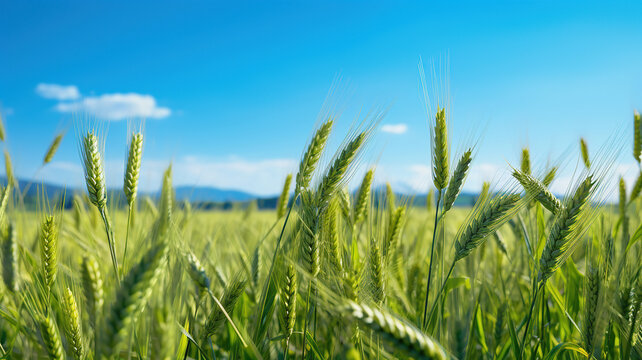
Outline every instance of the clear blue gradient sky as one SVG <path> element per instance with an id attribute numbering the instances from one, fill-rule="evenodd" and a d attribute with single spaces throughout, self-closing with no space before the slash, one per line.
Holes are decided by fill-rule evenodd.
<path id="1" fill-rule="evenodd" d="M 217 186 L 252 191 L 263 195 L 277 193 L 286 173 L 294 170 L 332 83 L 339 77 L 338 94 L 331 99 L 343 109 L 333 144 L 337 145 L 359 112 L 381 107 L 390 108 L 381 125 L 394 132 L 379 131 L 362 165 L 378 164 L 377 181 L 390 181 L 400 190 L 424 191 L 430 183 L 429 131 L 419 81 L 418 62 L 449 57 L 452 143 L 454 151 L 479 138 L 469 190 L 474 190 L 508 162 L 517 163 L 521 147 L 530 146 L 537 168 L 571 148 L 575 162 L 580 135 L 596 148 L 620 127 L 628 129 L 634 108 L 642 108 L 642 2 L 543 1 L 445 2 L 269 2 L 137 1 L 0 1 L 0 104 L 9 136 L 6 144 L 13 157 L 18 176 L 32 177 L 56 131 L 67 130 L 67 135 L 53 163 L 39 173 L 39 179 L 78 187 L 82 181 L 73 113 L 95 112 L 109 121 L 106 145 L 108 185 L 120 187 L 129 118 L 147 117 L 142 188 L 157 189 L 162 169 L 172 160 L 176 170 L 176 184 Z M 626 169 L 633 161 L 627 144 L 617 166 Z"/>

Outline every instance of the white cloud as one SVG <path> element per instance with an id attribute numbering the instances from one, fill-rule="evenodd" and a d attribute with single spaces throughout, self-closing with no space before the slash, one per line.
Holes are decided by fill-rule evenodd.
<path id="1" fill-rule="evenodd" d="M 170 115 L 171 111 L 169 108 L 157 106 L 154 96 L 131 93 L 122 94 L 118 93 L 112 94 L 105 94 L 98 96 L 89 96 L 74 102 L 60 103 L 54 108 L 61 112 L 85 112 L 98 118 L 108 120 L 121 120 L 134 117 L 151 118 L 164 118 Z"/>
<path id="2" fill-rule="evenodd" d="M 381 131 L 392 134 L 404 134 L 408 129 L 408 128 L 407 124 L 401 123 L 397 124 L 386 124 L 381 127 Z"/>
<path id="3" fill-rule="evenodd" d="M 74 100 L 80 98 L 80 93 L 77 87 L 73 85 L 66 86 L 62 85 L 41 83 L 37 85 L 35 92 L 40 96 L 44 98 L 50 99 L 63 100 Z"/>
<path id="4" fill-rule="evenodd" d="M 297 162 L 292 159 L 276 159 L 248 160 L 236 157 L 231 157 L 223 159 L 214 159 L 197 156 L 186 156 L 172 161 L 174 186 L 199 186 L 238 190 L 262 196 L 271 196 L 279 193 L 287 174 L 296 170 Z M 39 181 L 49 182 L 66 185 L 71 188 L 84 189 L 84 178 L 80 163 L 62 162 L 53 162 L 44 168 L 39 177 Z M 139 190 L 148 192 L 159 190 L 162 182 L 162 176 L 170 161 L 150 159 L 144 159 L 142 164 Z M 105 164 L 105 172 L 107 187 L 116 189 L 121 188 L 124 169 L 124 160 L 107 160 Z"/>

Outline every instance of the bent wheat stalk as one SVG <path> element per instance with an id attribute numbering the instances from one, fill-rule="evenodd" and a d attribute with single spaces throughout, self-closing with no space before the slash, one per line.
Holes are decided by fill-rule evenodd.
<path id="1" fill-rule="evenodd" d="M 127 164 L 125 173 L 123 189 L 128 203 L 128 216 L 125 241 L 123 255 L 123 262 L 122 266 L 124 272 L 126 268 L 126 263 L 128 243 L 129 236 L 132 219 L 135 210 L 138 185 L 142 155 L 143 137 L 142 133 L 138 132 L 133 134 L 130 143 Z"/>
<path id="2" fill-rule="evenodd" d="M 120 282 L 118 262 L 116 256 L 115 244 L 112 226 L 107 213 L 106 205 L 107 201 L 106 192 L 106 188 L 102 158 L 100 153 L 98 137 L 92 132 L 88 132 L 84 138 L 82 144 L 81 155 L 83 162 L 86 186 L 88 191 L 90 201 L 98 210 L 103 221 L 107 238 L 115 274 L 117 282 Z"/>

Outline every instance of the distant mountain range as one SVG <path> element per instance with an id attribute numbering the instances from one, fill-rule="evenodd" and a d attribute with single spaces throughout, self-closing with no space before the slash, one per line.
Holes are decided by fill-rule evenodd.
<path id="1" fill-rule="evenodd" d="M 256 199 L 260 208 L 272 208 L 276 206 L 277 196 L 261 196 L 240 190 L 222 189 L 214 187 L 198 186 L 179 186 L 175 188 L 176 199 L 179 201 L 187 200 L 193 203 L 208 204 L 217 204 L 246 203 Z M 60 185 L 48 183 L 30 183 L 23 179 L 19 179 L 18 182 L 22 191 L 29 186 L 25 199 L 34 201 L 43 194 L 48 198 L 52 198 L 61 195 L 64 191 L 67 198 L 71 200 L 71 195 L 76 192 L 85 192 L 85 189 L 71 188 Z M 413 205 L 422 207 L 426 206 L 427 194 L 396 194 L 397 198 Z M 455 203 L 456 206 L 472 206 L 477 198 L 478 194 L 469 192 L 462 192 Z M 120 203 L 124 203 L 124 197 L 121 189 L 108 189 L 109 198 L 114 198 Z M 372 197 L 375 202 L 385 197 L 385 186 L 373 188 Z M 159 192 L 142 192 L 142 196 L 158 197 Z M 0 177 L 1 183 L 6 183 L 6 178 Z"/>
<path id="2" fill-rule="evenodd" d="M 262 198 L 261 196 L 238 190 L 222 189 L 213 187 L 179 186 L 175 188 L 176 199 L 181 200 L 188 200 L 192 202 L 245 202 L 254 199 Z M 79 189 L 55 184 L 35 182 L 29 184 L 29 181 L 22 179 L 18 179 L 19 186 L 22 192 L 29 186 L 28 190 L 24 197 L 31 198 L 35 198 L 40 195 L 44 194 L 48 197 L 54 197 L 64 192 L 68 195 L 81 191 L 87 191 L 83 188 Z M 157 197 L 160 192 L 141 192 L 141 195 L 147 195 L 153 197 Z M 107 191 L 117 196 L 122 190 L 113 188 Z M 6 184 L 7 181 L 5 177 L 0 177 L 0 181 Z"/>

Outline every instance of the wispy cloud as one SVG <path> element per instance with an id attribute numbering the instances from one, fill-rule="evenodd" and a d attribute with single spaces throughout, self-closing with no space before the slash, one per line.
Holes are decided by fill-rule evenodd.
<path id="1" fill-rule="evenodd" d="M 185 156 L 172 161 L 173 173 L 173 185 L 178 186 L 200 186 L 239 190 L 262 196 L 275 195 L 280 191 L 287 173 L 295 171 L 297 163 L 294 159 L 272 159 L 250 160 L 237 157 L 230 157 L 222 159 L 215 159 L 198 156 Z M 39 180 L 67 185 L 71 188 L 84 189 L 82 169 L 79 163 L 59 162 L 53 162 L 41 171 Z M 141 170 L 140 185 L 141 191 L 155 191 L 160 189 L 163 173 L 171 161 L 151 159 L 144 159 Z M 111 188 L 122 188 L 122 181 L 125 164 L 123 160 L 109 160 L 104 163 L 107 186 Z"/>
<path id="2" fill-rule="evenodd" d="M 72 85 L 64 86 L 66 85 L 52 84 L 41 83 L 37 85 L 35 90 L 38 95 L 44 98 L 50 99 L 63 100 L 74 100 L 80 98 L 81 94 L 76 86 Z"/>
<path id="3" fill-rule="evenodd" d="M 386 133 L 395 134 L 403 134 L 407 132 L 408 128 L 407 124 L 401 123 L 397 124 L 386 124 L 381 127 L 381 131 Z"/>
<path id="4" fill-rule="evenodd" d="M 171 114 L 170 108 L 158 106 L 156 99 L 152 96 L 147 94 L 129 93 L 114 93 L 82 97 L 77 87 L 73 85 L 66 86 L 55 84 L 47 84 L 41 83 L 36 88 L 36 93 L 44 98 L 57 100 L 60 102 L 53 108 L 57 111 L 62 112 L 77 112 L 86 113 L 100 119 L 109 120 L 122 120 L 132 118 L 138 118 L 159 119 L 167 117 Z"/>
<path id="5" fill-rule="evenodd" d="M 159 107 L 154 97 L 150 95 L 144 95 L 133 93 L 124 94 L 116 93 L 86 97 L 76 102 L 64 103 L 59 104 L 54 108 L 61 112 L 84 112 L 106 120 L 121 120 L 133 117 L 151 118 L 158 119 L 167 117 L 171 114 L 171 110 L 166 107 Z"/>

